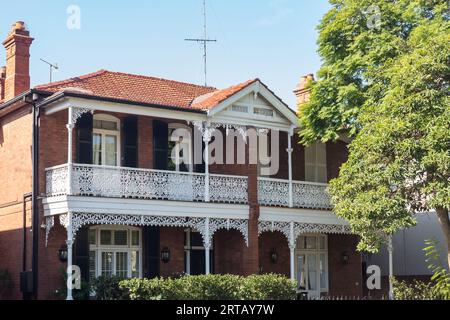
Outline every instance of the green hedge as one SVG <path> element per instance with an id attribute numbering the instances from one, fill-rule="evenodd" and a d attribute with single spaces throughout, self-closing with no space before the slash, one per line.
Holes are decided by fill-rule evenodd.
<path id="1" fill-rule="evenodd" d="M 210 275 L 188 276 L 176 278 L 136 279 L 124 280 L 119 283 L 123 299 L 140 300 L 292 300 L 296 298 L 296 283 L 281 275 L 270 274 L 266 275 L 256 275 L 245 277 L 230 275 Z"/>

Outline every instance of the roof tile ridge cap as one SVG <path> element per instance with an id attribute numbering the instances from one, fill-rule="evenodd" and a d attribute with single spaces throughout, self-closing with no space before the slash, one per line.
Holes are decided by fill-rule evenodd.
<path id="1" fill-rule="evenodd" d="M 62 85 L 67 84 L 78 81 L 79 80 L 83 80 L 99 76 L 104 74 L 109 73 L 109 71 L 104 69 L 101 69 L 95 72 L 71 78 L 55 82 L 48 83 L 35 86 L 34 88 L 37 89 L 46 88 L 50 88 Z"/>
<path id="2" fill-rule="evenodd" d="M 110 73 L 120 75 L 130 76 L 140 78 L 151 79 L 174 83 L 179 84 L 188 85 L 194 87 L 209 89 L 218 90 L 217 88 L 209 86 L 204 86 L 192 83 L 175 80 L 152 76 L 145 75 L 139 74 L 135 74 L 117 71 L 107 71 Z"/>

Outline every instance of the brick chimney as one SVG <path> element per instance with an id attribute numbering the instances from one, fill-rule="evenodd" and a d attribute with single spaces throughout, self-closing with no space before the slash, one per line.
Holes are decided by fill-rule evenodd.
<path id="1" fill-rule="evenodd" d="M 4 100 L 5 86 L 6 71 L 6 67 L 4 66 L 0 68 L 0 102 Z"/>
<path id="2" fill-rule="evenodd" d="M 313 74 L 307 74 L 309 75 L 302 76 L 297 86 L 294 91 L 295 96 L 296 94 L 297 100 L 297 105 L 300 105 L 305 103 L 309 101 L 310 95 L 310 91 L 307 87 L 309 84 L 315 80 Z"/>
<path id="3" fill-rule="evenodd" d="M 26 27 L 24 22 L 19 21 L 12 25 L 11 29 L 7 37 L 2 43 L 6 50 L 6 75 L 4 88 L 4 100 L 7 101 L 24 92 L 30 89 L 30 76 L 29 69 L 30 47 L 31 44 L 34 39 L 30 37 L 30 34 Z"/>

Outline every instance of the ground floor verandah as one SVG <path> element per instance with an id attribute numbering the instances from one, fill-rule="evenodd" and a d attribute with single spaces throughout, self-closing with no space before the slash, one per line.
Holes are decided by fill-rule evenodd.
<path id="1" fill-rule="evenodd" d="M 257 221 L 257 232 L 252 232 L 252 222 L 247 219 L 185 217 L 99 214 L 71 213 L 46 218 L 46 237 L 47 245 L 43 250 L 49 255 L 58 255 L 55 249 L 60 250 L 66 243 L 68 254 L 67 265 L 75 265 L 80 267 L 82 277 L 87 280 L 103 275 L 117 275 L 123 277 L 138 277 L 177 276 L 181 274 L 206 274 L 210 273 L 247 275 L 258 273 L 279 273 L 298 281 L 298 292 L 306 292 L 309 296 L 330 295 L 360 296 L 362 292 L 362 273 L 361 256 L 356 251 L 357 238 L 349 233 L 348 227 L 343 225 L 304 223 L 289 221 Z M 66 266 L 60 262 L 59 266 L 48 265 L 47 268 L 61 268 Z M 49 286 L 46 290 L 55 290 Z"/>

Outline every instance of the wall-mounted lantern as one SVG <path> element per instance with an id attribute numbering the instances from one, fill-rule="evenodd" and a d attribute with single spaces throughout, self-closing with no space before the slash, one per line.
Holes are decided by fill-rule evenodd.
<path id="1" fill-rule="evenodd" d="M 165 247 L 161 250 L 161 259 L 163 263 L 168 263 L 170 260 L 170 252 L 169 248 Z"/>
<path id="2" fill-rule="evenodd" d="M 68 252 L 67 247 L 66 245 L 62 245 L 59 250 L 58 253 L 58 255 L 59 259 L 62 263 L 67 262 L 68 256 Z"/>

